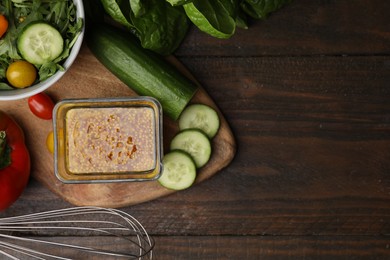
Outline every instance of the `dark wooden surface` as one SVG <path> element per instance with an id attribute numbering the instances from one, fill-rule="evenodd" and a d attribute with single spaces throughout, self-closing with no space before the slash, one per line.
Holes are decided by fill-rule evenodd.
<path id="1" fill-rule="evenodd" d="M 155 259 L 390 259 L 390 12 L 390 1 L 346 0 L 341 1 L 295 0 L 292 4 L 272 15 L 266 20 L 252 23 L 249 30 L 240 30 L 229 40 L 214 39 L 193 28 L 175 56 L 188 68 L 219 106 L 233 130 L 238 145 L 236 156 L 230 165 L 208 180 L 189 189 L 153 201 L 121 209 L 136 217 L 156 240 Z M 0 216 L 10 216 L 72 206 L 32 179 L 21 198 Z"/>

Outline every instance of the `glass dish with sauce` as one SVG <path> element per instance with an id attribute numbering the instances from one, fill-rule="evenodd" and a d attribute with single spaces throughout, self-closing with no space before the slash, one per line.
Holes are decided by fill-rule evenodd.
<path id="1" fill-rule="evenodd" d="M 130 98 L 96 99 L 68 99 L 57 103 L 53 111 L 54 137 L 54 152 L 55 174 L 59 180 L 65 183 L 87 183 L 155 180 L 160 176 L 162 169 L 163 146 L 162 141 L 162 109 L 160 104 L 156 99 L 149 97 L 134 97 Z"/>

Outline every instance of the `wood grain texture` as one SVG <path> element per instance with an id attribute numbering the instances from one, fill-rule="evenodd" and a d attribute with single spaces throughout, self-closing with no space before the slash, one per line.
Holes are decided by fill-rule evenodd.
<path id="1" fill-rule="evenodd" d="M 325 259 L 386 259 L 390 240 L 383 238 L 376 239 L 354 236 L 350 236 L 347 240 L 343 238 L 331 236 L 301 236 L 269 237 L 250 236 L 246 237 L 238 236 L 219 237 L 209 236 L 196 237 L 182 236 L 172 236 L 168 237 L 164 236 L 155 236 L 155 245 L 153 253 L 153 259 L 165 260 L 198 259 L 216 259 L 220 260 L 239 259 L 247 260 L 258 259 Z M 132 250 L 128 244 L 120 241 L 110 242 L 110 238 L 84 237 L 60 237 L 32 237 L 35 238 L 60 243 L 70 243 L 74 245 L 82 245 L 92 247 L 96 247 L 96 241 L 105 241 L 104 245 L 99 243 L 98 247 L 104 249 L 125 252 Z M 91 259 L 91 254 L 73 250 L 68 250 L 52 247 L 49 253 L 72 259 Z M 118 259 L 105 256 L 105 259 Z M 27 244 L 26 246 L 31 248 L 33 246 Z M 42 250 L 39 247 L 34 249 Z M 103 259 L 97 257 L 93 259 Z"/>
<path id="2" fill-rule="evenodd" d="M 307 0 L 296 0 L 288 7 L 270 16 L 268 20 L 255 22 L 248 31 L 239 30 L 235 36 L 227 41 L 217 40 L 193 29 L 177 53 L 177 58 L 192 73 L 218 106 L 231 128 L 237 144 L 237 152 L 230 165 L 207 180 L 187 190 L 144 203 L 120 208 L 136 217 L 156 240 L 156 259 L 390 259 L 390 245 L 390 65 L 389 2 L 376 0 L 337 1 Z M 21 214 L 72 206 L 33 178 L 28 187 L 19 200 L 0 216 Z"/>
<path id="3" fill-rule="evenodd" d="M 235 236 L 225 237 L 217 237 L 209 236 L 201 237 L 173 236 L 171 237 L 155 237 L 156 244 L 153 254 L 153 259 L 166 260 L 197 259 L 216 259 L 220 260 L 237 259 L 249 260 L 256 259 L 324 259 L 386 259 L 387 255 L 387 250 L 390 241 L 386 238 L 374 239 L 367 239 L 360 237 L 352 236 L 347 240 L 339 237 L 325 236 L 306 236 L 296 237 L 292 236 L 282 237 L 239 237 Z M 76 251 L 60 250 L 57 248 L 53 248 L 51 253 L 75 259 L 86 259 L 92 255 Z M 81 238 L 79 237 L 71 237 L 72 244 L 81 244 L 87 246 L 97 246 L 94 242 L 94 237 Z M 126 243 L 109 243 L 98 246 L 113 250 L 129 250 L 129 245 Z M 38 237 L 38 239 L 43 239 L 61 243 L 69 243 L 69 241 L 63 237 L 49 238 L 42 238 Z M 104 239 L 100 238 L 95 240 L 101 241 Z M 104 259 L 116 259 L 107 257 Z"/>
<path id="4" fill-rule="evenodd" d="M 262 59 L 261 63 L 256 59 L 232 59 L 222 57 L 210 59 L 183 59 L 184 63 L 191 63 L 193 71 L 201 77 L 202 83 L 217 101 L 237 138 L 238 147 L 237 154 L 230 166 L 223 170 L 223 174 L 215 176 L 205 183 L 161 200 L 130 208 L 132 212 L 143 212 L 138 215 L 146 226 L 156 234 L 178 235 L 183 233 L 196 235 L 209 234 L 293 235 L 312 234 L 343 235 L 378 235 L 390 233 L 390 213 L 389 204 L 390 181 L 387 175 L 390 169 L 387 159 L 390 155 L 389 117 L 390 108 L 387 102 L 387 84 L 390 80 L 388 72 L 377 64 L 384 64 L 387 58 L 355 57 L 346 58 L 343 62 L 333 57 L 324 57 L 318 64 L 327 72 L 320 87 L 317 83 L 320 73 L 311 73 L 314 58 L 307 57 L 295 58 Z M 41 203 L 41 196 L 34 197 L 33 191 L 25 202 L 33 208 L 45 208 Z M 254 80 L 245 81 L 245 71 L 250 70 L 259 77 Z M 300 84 L 294 83 L 294 73 L 301 73 Z M 279 70 L 269 69 L 273 64 L 278 64 Z M 208 72 L 205 67 L 212 71 L 219 71 L 218 75 Z M 242 87 L 240 82 L 248 83 L 248 88 Z M 287 81 L 279 77 L 281 70 Z M 224 81 L 223 92 L 219 82 Z M 49 197 L 54 203 L 58 203 L 53 197 Z M 258 74 L 265 70 L 264 77 Z M 374 67 L 382 68 L 371 72 Z M 379 79 L 372 82 L 371 77 Z"/>
<path id="5" fill-rule="evenodd" d="M 320 260 L 333 259 L 386 259 L 388 252 L 389 240 L 385 238 L 379 238 L 375 239 L 351 236 L 347 239 L 338 237 L 318 236 L 302 236 L 268 237 L 270 236 L 256 237 L 251 236 L 243 237 L 228 236 L 230 237 L 157 237 L 156 241 L 157 245 L 155 250 L 157 259 L 178 259 L 216 259 L 220 260 L 237 259 L 249 260 L 258 259 L 267 259 L 271 260 L 280 259 L 316 259 Z"/>
<path id="6" fill-rule="evenodd" d="M 35 149 L 29 149 L 32 162 L 32 176 L 44 184 L 51 190 L 70 203 L 79 206 L 101 206 L 115 208 L 133 205 L 168 195 L 174 192 L 163 187 L 156 181 L 140 182 L 130 182 L 95 184 L 65 184 L 58 180 L 54 173 L 54 162 L 53 157 L 46 148 L 45 141 L 49 131 L 53 129 L 51 120 L 44 121 L 38 118 L 32 118 L 31 113 L 27 105 L 27 99 L 17 100 L 19 101 L 0 103 L 0 109 L 6 111 L 12 111 L 12 116 L 21 123 L 25 133 L 28 147 Z M 74 64 L 62 78 L 47 92 L 57 100 L 77 98 L 126 97 L 137 95 L 106 69 L 93 55 L 87 47 L 83 46 L 77 59 Z M 195 103 L 203 103 L 213 107 L 218 111 L 221 121 L 221 126 L 219 131 L 212 141 L 213 149 L 210 161 L 198 171 L 196 183 L 206 180 L 228 165 L 234 157 L 236 146 L 234 137 L 228 124 L 216 105 L 203 88 L 199 85 L 199 89 L 191 101 Z M 178 131 L 177 123 L 165 117 L 164 122 L 163 136 L 165 151 L 169 151 L 169 142 Z M 170 57 L 170 62 L 174 63 L 182 72 L 195 81 L 192 75 L 174 58 Z"/>
<path id="7" fill-rule="evenodd" d="M 390 9 L 390 3 L 382 0 L 373 0 L 369 2 L 365 0 L 329 0 L 323 1 L 301 0 L 295 0 L 285 8 L 269 15 L 266 20 L 258 21 L 249 20 L 249 29 L 245 30 L 238 28 L 233 36 L 228 40 L 217 39 L 207 35 L 192 27 L 185 41 L 177 51 L 175 56 L 241 56 L 245 57 L 252 56 L 301 56 L 324 55 L 389 55 L 390 38 L 388 26 L 389 22 L 388 14 Z"/>

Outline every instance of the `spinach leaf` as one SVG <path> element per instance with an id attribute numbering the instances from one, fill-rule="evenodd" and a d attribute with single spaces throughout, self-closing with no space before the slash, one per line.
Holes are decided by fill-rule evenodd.
<path id="1" fill-rule="evenodd" d="M 194 0 L 165 0 L 168 2 L 173 6 L 177 6 L 186 4 L 191 2 Z"/>
<path id="2" fill-rule="evenodd" d="M 133 0 L 101 0 L 104 9 L 109 16 L 115 21 L 124 26 L 128 28 L 132 28 L 133 26 L 129 20 L 128 21 L 129 13 L 131 13 L 131 8 L 129 2 Z"/>
<path id="3" fill-rule="evenodd" d="M 244 0 L 241 4 L 240 6 L 243 11 L 251 17 L 257 19 L 265 19 L 270 13 L 275 11 L 279 9 L 285 5 L 292 2 L 292 0 Z"/>
<path id="4" fill-rule="evenodd" d="M 204 0 L 194 0 L 193 2 L 183 5 L 186 13 L 190 20 L 202 31 L 212 36 L 219 38 L 230 38 L 234 34 L 236 26 L 236 19 L 238 7 L 238 0 L 216 0 L 212 1 Z"/>
<path id="5" fill-rule="evenodd" d="M 182 8 L 183 7 L 173 7 L 168 2 L 160 0 L 150 0 L 146 1 L 142 1 L 147 11 L 144 14 L 138 17 L 132 12 L 130 12 L 130 19 L 133 25 L 136 29 L 136 34 L 140 40 L 143 47 L 154 51 L 160 54 L 165 55 L 171 54 L 180 44 L 186 35 L 189 25 L 189 21 Z"/>
<path id="6" fill-rule="evenodd" d="M 247 29 L 249 28 L 247 15 L 246 15 L 242 9 L 239 9 L 236 18 L 236 27 L 238 27 L 243 29 Z"/>
<path id="7" fill-rule="evenodd" d="M 135 16 L 136 17 L 138 17 L 144 14 L 146 11 L 145 7 L 141 1 L 142 0 L 128 0 L 130 1 L 130 5 L 131 9 Z"/>

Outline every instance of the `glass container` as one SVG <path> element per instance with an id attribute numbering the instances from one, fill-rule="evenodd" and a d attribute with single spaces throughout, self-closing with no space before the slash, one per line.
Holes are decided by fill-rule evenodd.
<path id="1" fill-rule="evenodd" d="M 162 109 L 160 104 L 156 99 L 149 97 L 132 97 L 130 98 L 68 99 L 58 102 L 53 111 L 54 143 L 54 158 L 55 174 L 59 180 L 65 183 L 88 183 L 111 182 L 138 181 L 155 180 L 160 176 L 162 169 L 163 146 L 162 137 Z"/>

